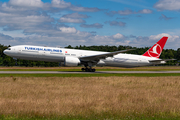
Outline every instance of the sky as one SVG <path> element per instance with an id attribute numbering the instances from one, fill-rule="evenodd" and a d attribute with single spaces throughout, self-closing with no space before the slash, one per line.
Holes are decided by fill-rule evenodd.
<path id="1" fill-rule="evenodd" d="M 65 47 L 69 45 L 73 46 L 86 45 L 84 46 L 98 45 L 102 45 L 117 46 L 121 45 L 137 47 L 149 47 L 156 43 L 161 37 L 165 36 L 169 37 L 165 49 L 176 49 L 180 48 L 180 0 L 0 0 L 0 44 L 5 45 L 33 45 L 55 47 Z"/>

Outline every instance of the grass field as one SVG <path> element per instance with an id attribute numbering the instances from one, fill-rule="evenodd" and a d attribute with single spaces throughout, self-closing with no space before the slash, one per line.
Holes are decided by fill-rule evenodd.
<path id="1" fill-rule="evenodd" d="M 143 67 L 131 68 L 127 68 L 111 67 L 95 67 L 97 71 L 167 71 L 171 70 L 171 71 L 175 70 L 179 71 L 180 70 L 180 66 L 152 66 L 148 67 Z M 81 68 L 83 67 L 0 67 L 0 71 L 81 71 Z"/>
<path id="2" fill-rule="evenodd" d="M 114 76 L 118 77 L 122 77 L 126 76 L 127 78 L 127 76 L 132 77 L 160 77 L 165 76 L 163 77 L 170 76 L 180 76 L 180 73 L 130 73 L 132 74 L 128 73 L 116 73 L 118 74 L 114 73 L 85 73 L 87 74 L 81 73 L 76 74 L 72 73 L 68 73 L 70 74 L 0 74 L 0 77 L 116 77 Z"/>
<path id="3" fill-rule="evenodd" d="M 0 77 L 0 119 L 9 120 L 27 119 L 31 120 L 38 119 L 88 119 L 90 120 L 95 119 L 163 119 L 180 119 L 180 76 L 152 77 L 127 77 L 129 76 L 120 77 L 116 76 L 112 77 L 15 77 Z"/>
<path id="4" fill-rule="evenodd" d="M 169 120 L 174 119 L 180 119 L 180 96 L 179 92 L 180 88 L 180 74 L 176 73 L 170 74 L 158 74 L 160 73 L 150 74 L 101 74 L 97 73 L 93 74 L 89 73 L 90 74 L 0 74 L 0 120 L 27 120 L 40 120 L 49 119 L 47 120 L 61 119 L 65 120 L 70 119 L 111 119 L 158 119 L 162 120 L 167 119 Z M 0 67 L 0 71 L 80 71 L 81 67 Z M 180 70 L 179 66 L 172 67 L 166 66 L 164 67 L 154 66 L 152 67 L 126 68 L 106 67 L 96 67 L 97 71 L 167 71 Z"/>

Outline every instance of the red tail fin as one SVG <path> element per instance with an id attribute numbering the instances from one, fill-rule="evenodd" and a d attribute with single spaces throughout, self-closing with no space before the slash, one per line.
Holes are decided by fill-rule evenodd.
<path id="1" fill-rule="evenodd" d="M 159 58 L 163 49 L 168 38 L 169 37 L 162 37 L 158 42 L 151 47 L 148 51 L 143 54 L 143 56 L 152 57 L 154 57 Z"/>

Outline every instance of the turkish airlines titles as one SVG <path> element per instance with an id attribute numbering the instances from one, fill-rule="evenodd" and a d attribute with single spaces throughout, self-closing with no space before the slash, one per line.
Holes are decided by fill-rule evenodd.
<path id="1" fill-rule="evenodd" d="M 39 48 L 29 47 L 25 47 L 25 50 L 32 50 L 43 51 L 56 52 L 60 52 L 61 54 L 62 50 L 58 49 L 54 49 L 46 48 Z"/>

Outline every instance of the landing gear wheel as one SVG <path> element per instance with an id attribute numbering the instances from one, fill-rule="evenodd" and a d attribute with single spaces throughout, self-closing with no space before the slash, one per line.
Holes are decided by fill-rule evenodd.
<path id="1" fill-rule="evenodd" d="M 95 72 L 97 70 L 95 69 L 87 68 L 83 68 L 80 70 L 87 72 Z"/>
<path id="2" fill-rule="evenodd" d="M 85 68 L 80 69 L 83 71 L 85 71 Z"/>
<path id="3" fill-rule="evenodd" d="M 90 72 L 90 69 L 89 68 L 85 68 L 86 73 L 87 72 Z"/>

